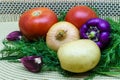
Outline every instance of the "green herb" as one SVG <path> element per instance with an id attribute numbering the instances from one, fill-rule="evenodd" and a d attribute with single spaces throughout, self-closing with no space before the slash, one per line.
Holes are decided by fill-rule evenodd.
<path id="1" fill-rule="evenodd" d="M 66 14 L 66 12 L 60 12 L 59 16 L 58 17 L 58 21 L 64 21 Z"/>
<path id="2" fill-rule="evenodd" d="M 61 70 L 60 64 L 58 59 L 57 54 L 56 52 L 48 48 L 44 39 L 45 38 L 41 38 L 37 41 L 33 42 L 28 41 L 23 38 L 21 40 L 15 41 L 9 41 L 5 39 L 4 41 L 3 39 L 4 49 L 0 51 L 1 55 L 2 53 L 2 58 L 1 56 L 0 60 L 8 60 L 10 62 L 19 62 L 19 60 L 17 60 L 25 56 L 34 56 L 32 55 L 42 56 L 43 62 L 42 71 L 60 71 L 58 72 L 65 75 L 63 76 L 68 76 L 72 73 L 63 70 L 62 68 Z"/>
<path id="3" fill-rule="evenodd" d="M 32 55 L 42 56 L 44 65 L 43 63 L 42 71 L 58 71 L 62 74 L 66 76 L 71 76 L 76 75 L 78 74 L 71 73 L 66 71 L 62 69 L 61 69 L 59 61 L 57 57 L 57 53 L 54 51 L 48 48 L 44 39 L 45 38 L 41 38 L 37 41 L 33 42 L 28 41 L 23 38 L 22 39 L 17 41 L 13 41 L 3 40 L 4 48 L 4 49 L 0 51 L 1 55 L 2 53 L 2 58 L 1 56 L 0 60 L 6 60 L 10 61 L 15 62 L 19 61 L 16 59 L 19 59 L 25 56 L 34 56 Z M 114 20 L 110 19 L 105 19 L 110 23 L 111 27 L 111 37 L 110 35 L 111 40 L 108 46 L 103 50 L 101 50 L 101 59 L 99 63 L 94 69 L 89 72 L 90 73 L 89 77 L 85 78 L 87 80 L 91 79 L 95 76 L 99 74 L 100 75 L 104 75 L 116 77 L 119 77 L 120 73 L 120 21 L 116 22 Z M 61 13 L 59 17 L 59 21 L 63 21 L 66 13 Z"/>
<path id="4" fill-rule="evenodd" d="M 89 77 L 87 77 L 83 80 L 92 80 L 95 76 L 99 75 L 91 71 L 90 72 L 90 73 L 88 76 Z"/>
<path id="5" fill-rule="evenodd" d="M 104 74 L 109 76 L 113 76 L 116 77 L 114 76 L 118 77 L 119 74 L 120 76 L 120 22 L 115 22 L 114 20 L 110 19 L 105 19 L 110 23 L 111 27 L 111 37 L 110 35 L 111 40 L 108 46 L 103 50 L 101 50 L 101 56 L 102 54 L 101 59 L 99 63 L 95 69 L 93 69 L 93 73 L 94 72 L 97 74 L 102 74 L 103 75 Z"/>
<path id="6" fill-rule="evenodd" d="M 55 69 L 58 65 L 59 67 L 59 63 L 56 52 L 55 52 L 51 50 L 47 47 L 45 42 L 43 38 L 41 38 L 41 39 L 35 42 L 30 42 L 26 40 L 22 39 L 17 41 L 13 41 L 3 40 L 3 42 L 4 46 L 5 46 L 3 50 L 1 50 L 2 57 L 1 60 L 14 60 L 19 59 L 25 56 L 30 56 L 35 55 L 44 57 L 43 58 L 43 62 L 45 66 L 44 65 L 43 70 L 45 70 L 44 66 L 45 67 L 46 66 L 51 69 L 47 69 L 50 70 L 57 70 Z"/>

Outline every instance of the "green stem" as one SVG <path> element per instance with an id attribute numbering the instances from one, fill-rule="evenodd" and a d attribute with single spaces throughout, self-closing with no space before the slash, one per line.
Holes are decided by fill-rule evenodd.
<path id="1" fill-rule="evenodd" d="M 95 37 L 96 32 L 95 31 L 91 31 L 89 35 L 88 36 L 90 39 Z"/>

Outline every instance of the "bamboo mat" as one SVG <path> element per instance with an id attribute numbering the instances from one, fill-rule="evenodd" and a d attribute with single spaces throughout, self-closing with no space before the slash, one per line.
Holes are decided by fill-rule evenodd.
<path id="1" fill-rule="evenodd" d="M 6 61 L 0 61 L 0 80 L 83 80 L 86 76 L 87 75 L 82 75 L 75 77 L 65 77 L 57 72 L 52 71 L 50 72 L 34 73 L 32 73 L 26 70 L 21 63 L 13 63 Z M 0 22 L 0 50 L 3 48 L 2 41 L 6 36 L 9 32 L 17 30 L 19 30 L 18 27 L 18 22 Z M 111 77 L 103 76 L 97 76 L 92 80 L 120 80 L 120 79 L 115 78 Z"/>
<path id="2" fill-rule="evenodd" d="M 6 36 L 9 32 L 16 30 L 20 30 L 18 28 L 18 24 L 19 16 L 25 11 L 31 8 L 36 7 L 48 7 L 55 11 L 58 16 L 59 14 L 59 12 L 62 11 L 67 11 L 72 7 L 76 5 L 85 5 L 89 6 L 93 8 L 96 8 L 100 17 L 103 18 L 110 17 L 117 21 L 120 20 L 120 0 L 0 0 L 0 49 L 2 49 L 3 48 L 2 41 Z M 21 63 L 10 63 L 6 61 L 0 61 L 0 80 L 83 80 L 84 77 L 83 76 L 75 77 L 65 77 L 60 74 L 57 72 L 51 72 L 37 73 L 37 74 L 29 72 L 25 69 Z M 96 80 L 120 80 L 120 79 L 115 78 L 111 77 L 101 76 L 97 76 L 93 79 Z"/>

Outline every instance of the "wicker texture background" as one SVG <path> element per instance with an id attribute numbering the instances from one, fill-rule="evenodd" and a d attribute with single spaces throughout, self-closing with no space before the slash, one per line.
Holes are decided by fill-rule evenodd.
<path id="1" fill-rule="evenodd" d="M 116 19 L 114 20 L 119 20 L 120 18 L 120 0 L 2 0 L 0 3 L 0 22 L 11 21 L 18 21 L 20 14 L 21 14 L 25 11 L 32 8 L 37 7 L 48 7 L 56 12 L 57 15 L 59 15 L 59 12 L 64 11 L 66 12 L 67 11 L 72 7 L 78 5 L 86 5 L 97 10 L 98 14 L 101 18 L 110 17 Z"/>

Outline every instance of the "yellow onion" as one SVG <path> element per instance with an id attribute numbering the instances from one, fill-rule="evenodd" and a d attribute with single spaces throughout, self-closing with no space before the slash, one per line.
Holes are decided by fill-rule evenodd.
<path id="1" fill-rule="evenodd" d="M 49 30 L 46 37 L 46 42 L 48 47 L 53 50 L 57 51 L 62 44 L 72 41 L 77 40 L 80 38 L 79 31 L 74 25 L 68 22 L 64 21 L 60 22 L 59 22 L 53 25 Z"/>

